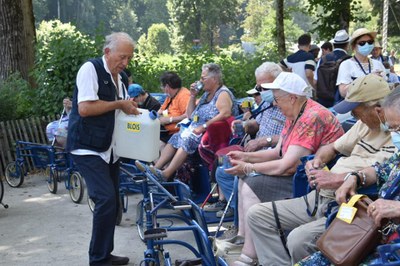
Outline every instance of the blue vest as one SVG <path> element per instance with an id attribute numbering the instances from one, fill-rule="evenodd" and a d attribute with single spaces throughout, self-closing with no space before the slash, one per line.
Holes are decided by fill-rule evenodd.
<path id="1" fill-rule="evenodd" d="M 115 115 L 115 110 L 97 116 L 83 117 L 79 116 L 77 99 L 79 87 L 75 86 L 72 104 L 72 109 L 69 118 L 67 142 L 66 150 L 71 151 L 77 149 L 85 149 L 100 152 L 107 151 L 111 144 L 114 129 Z M 110 74 L 106 72 L 103 63 L 102 58 L 88 60 L 94 65 L 98 78 L 98 83 L 99 87 L 98 94 L 99 100 L 108 101 L 115 101 L 118 95 Z M 127 76 L 121 71 L 122 80 L 125 86 L 123 93 L 125 99 L 125 90 L 128 86 Z"/>

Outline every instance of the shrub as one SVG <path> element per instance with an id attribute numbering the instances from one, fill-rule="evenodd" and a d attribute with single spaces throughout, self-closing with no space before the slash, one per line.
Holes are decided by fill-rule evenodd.
<path id="1" fill-rule="evenodd" d="M 31 99 L 35 92 L 29 87 L 29 83 L 21 77 L 20 73 L 16 72 L 8 77 L 6 80 L 0 82 L 0 121 L 19 119 L 27 117 L 32 114 L 31 110 Z"/>
<path id="2" fill-rule="evenodd" d="M 71 97 L 75 84 L 76 75 L 79 68 L 83 62 L 90 58 L 98 56 L 101 52 L 96 47 L 96 43 L 87 36 L 80 33 L 74 26 L 56 20 L 52 21 L 43 21 L 39 26 L 37 33 L 36 58 L 34 74 L 38 85 L 36 92 L 36 99 L 33 106 L 34 110 L 37 114 L 43 114 L 58 113 L 61 107 L 62 99 L 66 97 Z"/>

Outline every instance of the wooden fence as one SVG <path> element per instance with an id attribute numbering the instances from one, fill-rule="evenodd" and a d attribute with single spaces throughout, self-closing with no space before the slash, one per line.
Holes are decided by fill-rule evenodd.
<path id="1" fill-rule="evenodd" d="M 1 121 L 0 124 L 0 177 L 4 177 L 4 171 L 6 167 L 9 162 L 15 161 L 15 142 L 18 140 L 26 141 L 44 144 L 49 144 L 46 134 L 46 127 L 48 123 L 57 119 L 55 115 L 51 116 L 41 117 L 34 117 L 26 119 L 17 120 L 9 121 Z"/>

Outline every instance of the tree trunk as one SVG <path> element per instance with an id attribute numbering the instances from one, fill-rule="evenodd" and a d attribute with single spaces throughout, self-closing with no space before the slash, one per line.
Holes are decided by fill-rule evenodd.
<path id="1" fill-rule="evenodd" d="M 28 80 L 31 86 L 32 87 L 36 87 L 35 81 L 33 77 L 29 73 L 33 70 L 34 66 L 35 54 L 36 34 L 35 27 L 35 23 L 33 11 L 32 0 L 22 0 L 22 7 L 24 35 L 25 39 L 24 40 L 24 44 L 25 48 L 24 49 L 26 57 L 25 58 L 25 63 L 28 69 Z"/>
<path id="2" fill-rule="evenodd" d="M 276 0 L 276 29 L 277 37 L 278 53 L 281 58 L 284 58 L 286 55 L 285 36 L 284 31 L 284 0 Z"/>
<path id="3" fill-rule="evenodd" d="M 32 0 L 16 0 L 12 1 L 6 0 L 0 0 L 0 44 L 0 58 L 2 58 L 2 64 L 0 64 L 0 80 L 5 80 L 12 74 L 19 71 L 24 79 L 29 80 L 29 72 L 32 68 L 34 63 L 34 48 L 35 36 L 34 21 L 32 7 Z"/>

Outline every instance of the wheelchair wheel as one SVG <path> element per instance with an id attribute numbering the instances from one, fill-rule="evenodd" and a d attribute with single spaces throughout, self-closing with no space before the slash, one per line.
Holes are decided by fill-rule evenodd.
<path id="1" fill-rule="evenodd" d="M 146 224 L 145 217 L 146 214 L 144 204 L 142 199 L 140 202 L 138 202 L 136 209 L 136 223 L 138 234 L 140 238 L 143 242 L 145 242 L 144 237 L 144 232 L 146 229 Z"/>
<path id="2" fill-rule="evenodd" d="M 88 194 L 87 199 L 88 204 L 90 211 L 91 209 L 92 214 L 94 212 L 95 204 L 93 200 L 89 197 L 89 196 Z"/>
<path id="3" fill-rule="evenodd" d="M 82 177 L 80 173 L 75 171 L 73 171 L 69 179 L 68 186 L 69 192 L 71 199 L 74 203 L 80 203 L 84 195 L 84 182 Z"/>
<path id="4" fill-rule="evenodd" d="M 47 167 L 49 168 L 48 170 L 49 176 L 48 174 L 47 186 L 50 193 L 55 194 L 57 193 L 58 187 L 58 171 L 54 168 L 56 167 Z"/>
<path id="5" fill-rule="evenodd" d="M 24 171 L 20 164 L 16 162 L 12 162 L 7 165 L 5 170 L 6 182 L 12 187 L 17 187 L 21 186 L 24 180 Z"/>

